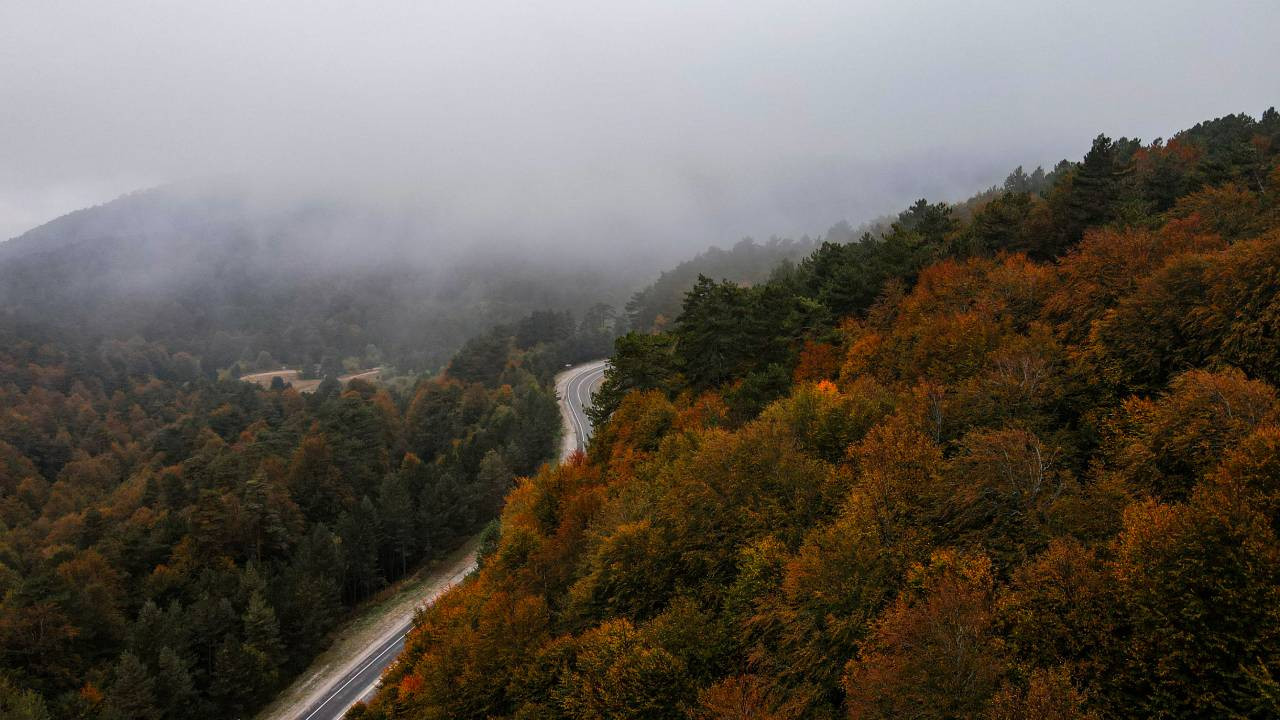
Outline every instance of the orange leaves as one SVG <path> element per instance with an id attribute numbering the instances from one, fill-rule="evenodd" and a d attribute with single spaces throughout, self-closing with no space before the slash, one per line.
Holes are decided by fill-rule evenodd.
<path id="1" fill-rule="evenodd" d="M 833 382 L 827 381 L 815 384 L 801 384 L 796 386 L 789 397 L 776 402 L 760 415 L 763 422 L 776 423 L 805 448 L 828 462 L 838 462 L 844 458 L 849 445 L 861 439 L 869 428 L 890 412 L 892 399 L 891 394 L 871 378 L 861 378 L 842 393 Z"/>
<path id="2" fill-rule="evenodd" d="M 626 395 L 608 423 L 601 427 L 593 443 L 593 448 L 599 446 L 607 453 L 615 453 L 627 448 L 643 451 L 655 450 L 661 437 L 676 419 L 676 408 L 661 391 L 651 390 L 643 392 L 633 392 Z"/>
<path id="3" fill-rule="evenodd" d="M 998 605 L 998 622 L 1012 655 L 1020 661 L 1034 667 L 1068 667 L 1091 680 L 1099 679 L 1113 659 L 1109 654 L 1121 623 L 1111 568 L 1092 550 L 1071 539 L 1054 539 L 1044 552 L 1017 568 Z"/>
<path id="4" fill-rule="evenodd" d="M 1263 229 L 1264 223 L 1258 196 L 1233 182 L 1220 186 L 1210 187 L 1181 198 L 1170 212 L 1173 217 L 1190 220 L 1202 227 L 1204 232 L 1217 234 L 1230 242 L 1255 235 Z"/>
<path id="5" fill-rule="evenodd" d="M 1280 428 L 1270 424 L 1259 427 L 1251 434 L 1239 441 L 1209 477 L 1214 486 L 1221 488 L 1224 495 L 1252 505 L 1269 519 L 1274 528 L 1280 528 Z"/>
<path id="6" fill-rule="evenodd" d="M 1121 297 L 1133 291 L 1138 279 L 1150 272 L 1167 255 L 1159 235 L 1143 230 L 1114 231 L 1107 229 L 1087 232 L 1083 240 L 1059 262 L 1059 284 L 1057 290 L 1046 300 L 1045 313 L 1048 318 L 1058 321 L 1061 335 L 1069 341 L 1078 342 L 1086 337 L 1092 322 Z"/>
<path id="7" fill-rule="evenodd" d="M 698 430 L 720 426 L 726 423 L 729 413 L 729 409 L 721 395 L 713 390 L 698 395 L 690 404 L 681 408 L 678 412 L 674 427 L 680 431 Z"/>
<path id="8" fill-rule="evenodd" d="M 1185 522 L 1186 514 L 1182 508 L 1176 505 L 1161 503 L 1152 498 L 1131 505 L 1124 511 L 1124 530 L 1118 538 L 1117 547 L 1119 559 L 1115 569 L 1116 578 L 1124 582 L 1135 581 L 1139 569 L 1135 563 L 1136 559 L 1153 553 L 1166 544 L 1169 535 Z"/>
<path id="9" fill-rule="evenodd" d="M 93 683 L 87 682 L 78 690 L 78 696 L 82 701 L 91 706 L 96 706 L 103 702 L 103 695 L 101 690 Z"/>
<path id="10" fill-rule="evenodd" d="M 398 696 L 412 708 L 432 708 L 438 717 L 485 716 L 492 714 L 502 701 L 512 674 L 508 665 L 523 653 L 531 653 L 548 640 L 549 611 L 542 598 L 507 592 L 492 584 L 486 569 L 479 577 L 449 591 L 422 613 L 408 639 L 402 660 L 387 681 L 403 687 L 407 678 L 410 692 Z"/>
<path id="11" fill-rule="evenodd" d="M 776 683 L 770 679 L 756 675 L 739 675 L 726 678 L 700 692 L 698 708 L 692 715 L 699 720 L 799 720 L 806 716 L 803 703 L 785 699 L 777 688 Z"/>
<path id="12" fill-rule="evenodd" d="M 1006 684 L 994 698 L 986 715 L 987 720 L 1025 720 L 1032 717 L 1038 720 L 1098 720 L 1098 713 L 1084 708 L 1086 696 L 1073 682 L 1069 673 L 1064 667 L 1047 670 L 1037 668 L 1032 672 L 1025 689 L 1011 684 Z"/>
<path id="13" fill-rule="evenodd" d="M 1059 262 L 1059 286 L 1045 303 L 1045 316 L 1060 322 L 1060 335 L 1071 342 L 1081 342 L 1087 335 L 1091 325 L 1109 307 L 1136 290 L 1141 279 L 1152 273 L 1168 259 L 1178 254 L 1218 249 L 1223 246 L 1221 238 L 1207 233 L 1196 226 L 1174 222 L 1157 232 L 1137 229 L 1116 230 L 1100 229 L 1088 232 L 1081 243 Z"/>
<path id="14" fill-rule="evenodd" d="M 1202 364 L 1214 344 L 1211 334 L 1214 323 L 1205 302 L 1208 288 L 1207 273 L 1213 262 L 1211 256 L 1185 253 L 1171 258 L 1149 276 L 1140 281 L 1134 291 L 1105 312 L 1094 325 L 1089 338 L 1095 352 L 1100 358 L 1121 370 L 1116 379 L 1122 386 L 1137 389 L 1157 388 L 1163 385 L 1171 374 L 1182 369 Z"/>
<path id="15" fill-rule="evenodd" d="M 941 473 L 943 466 L 941 448 L 928 437 L 896 419 L 873 427 L 863 440 L 849 450 L 858 472 L 854 491 L 864 497 L 883 538 L 898 539 L 910 525 L 925 524 L 922 520 L 933 515 L 942 497 Z"/>
<path id="16" fill-rule="evenodd" d="M 831 659 L 851 656 L 867 630 L 868 624 L 894 594 L 911 548 L 890 545 L 882 535 L 866 501 L 856 494 L 840 517 L 829 524 L 815 528 L 806 537 L 798 552 L 785 563 L 780 592 L 764 594 L 755 615 L 748 623 L 760 647 L 754 654 L 756 668 L 793 687 L 809 683 L 828 685 L 836 683 L 839 666 Z"/>
<path id="17" fill-rule="evenodd" d="M 1276 382 L 1280 375 L 1280 290 L 1276 273 L 1280 263 L 1280 233 L 1274 232 L 1212 252 L 1174 254 L 1132 285 L 1110 310 L 1098 315 L 1091 338 L 1095 352 L 1126 372 L 1123 380 L 1138 388 L 1160 387 L 1174 371 L 1216 363 L 1231 364 L 1254 376 Z"/>
<path id="18" fill-rule="evenodd" d="M 403 698 L 409 698 L 420 693 L 423 688 L 425 683 L 420 677 L 410 674 L 403 677 L 397 687 L 399 695 Z"/>
<path id="19" fill-rule="evenodd" d="M 840 371 L 841 380 L 849 380 L 865 374 L 870 374 L 881 369 L 877 361 L 880 350 L 884 343 L 885 337 L 876 331 L 867 330 L 854 334 Z"/>
<path id="20" fill-rule="evenodd" d="M 992 636 L 992 579 L 990 562 L 983 556 L 962 554 L 952 551 L 937 551 L 928 564 L 917 566 L 908 582 L 910 588 L 883 614 L 856 659 L 850 662 L 843 681 L 850 718 L 941 717 L 969 717 L 977 715 L 994 692 L 1005 669 L 1002 644 Z"/>
<path id="21" fill-rule="evenodd" d="M 956 384 L 946 403 L 946 426 L 938 428 L 939 437 L 953 437 L 963 429 L 974 426 L 995 427 L 1013 425 L 1040 428 L 1054 424 L 1053 411 L 1066 393 L 1066 353 L 1056 341 L 1048 327 L 1039 323 L 1032 323 L 1025 333 L 1005 335 L 984 359 L 983 366 L 977 374 Z"/>
<path id="22" fill-rule="evenodd" d="M 1252 376 L 1266 379 L 1273 384 L 1280 383 L 1280 230 L 1273 230 L 1259 238 L 1237 243 L 1221 254 L 1221 260 L 1208 270 L 1208 305 L 1213 311 L 1211 323 L 1216 344 L 1212 359 L 1239 367 Z"/>
<path id="23" fill-rule="evenodd" d="M 532 478 L 522 479 L 508 495 L 502 518 L 502 534 L 496 554 L 495 573 L 501 572 L 504 582 L 514 582 L 541 593 L 559 593 L 568 587 L 577 556 L 584 550 L 583 536 L 605 502 L 605 493 L 600 484 L 599 469 L 582 462 L 577 462 L 544 469 Z"/>
<path id="24" fill-rule="evenodd" d="M 836 347 L 827 343 L 817 343 L 806 339 L 792 377 L 796 383 L 829 379 L 835 377 L 840 370 L 841 360 Z"/>
<path id="25" fill-rule="evenodd" d="M 1160 716 L 1266 715 L 1267 705 L 1244 707 L 1242 697 L 1266 697 L 1268 678 L 1280 677 L 1280 479 L 1280 398 L 1268 383 L 1280 365 L 1280 235 L 1253 232 L 1268 202 L 1226 185 L 1197 193 L 1139 229 L 1096 228 L 1055 267 L 1015 255 L 944 261 L 922 269 L 914 286 L 890 282 L 871 312 L 787 347 L 798 352 L 789 390 L 746 423 L 731 422 L 723 396 L 632 392 L 602 429 L 591 455 L 523 482 L 508 498 L 500 550 L 451 617 L 427 621 L 440 635 L 418 641 L 423 688 L 401 694 L 426 698 L 439 714 L 607 717 L 685 713 L 700 718 L 901 717 L 1090 718 L 1115 712 Z M 1175 143 L 1137 155 L 1139 167 L 1195 160 L 1191 144 Z M 538 606 L 525 623 L 505 624 L 486 617 Z M 514 666 L 503 689 L 483 673 Z M 511 694 L 506 705 L 485 704 L 482 691 Z"/>
<path id="26" fill-rule="evenodd" d="M 626 620 L 612 620 L 588 631 L 577 639 L 574 665 L 557 690 L 558 704 L 568 716 L 584 718 L 621 718 L 625 717 L 678 718 L 682 690 L 689 688 L 685 663 L 660 646 Z"/>
<path id="27" fill-rule="evenodd" d="M 1124 404 L 1124 413 L 1113 429 L 1112 438 L 1104 449 L 1109 470 L 1118 474 L 1134 487 L 1168 498 L 1185 498 L 1196 480 L 1220 461 L 1228 450 L 1259 426 L 1274 423 L 1280 410 L 1275 389 L 1264 383 L 1248 379 L 1239 370 L 1230 369 L 1219 372 L 1193 370 L 1174 379 L 1167 394 L 1156 400 L 1132 399 Z"/>
<path id="28" fill-rule="evenodd" d="M 1124 654 L 1132 659 L 1117 681 L 1126 696 L 1139 699 L 1134 711 L 1150 716 L 1245 715 L 1256 690 L 1240 670 L 1247 657 L 1264 677 L 1280 671 L 1280 545 L 1268 522 L 1259 513 L 1217 488 L 1199 488 L 1188 502 L 1169 506 L 1153 501 L 1135 505 L 1125 514 L 1125 528 L 1116 542 L 1115 578 L 1132 630 Z"/>
<path id="29" fill-rule="evenodd" d="M 1050 289 L 1053 274 L 1049 267 L 1031 261 L 1023 254 L 1012 254 L 993 259 L 975 257 L 965 261 L 947 260 L 934 264 L 921 272 L 917 285 L 903 301 L 900 311 L 909 321 L 943 313 L 962 313 L 977 309 L 988 314 L 1009 313 L 1015 315 L 1039 306 Z"/>
<path id="30" fill-rule="evenodd" d="M 1053 286 L 1053 271 L 1030 261 L 1024 255 L 1010 255 L 995 259 L 947 260 L 922 270 L 918 284 L 900 301 L 891 321 L 873 330 L 854 326 L 846 333 L 850 338 L 841 377 L 846 379 L 869 373 L 885 381 L 893 379 L 911 383 L 927 380 L 953 382 L 975 375 L 985 365 L 985 357 L 1007 334 L 1021 330 L 1036 317 Z"/>

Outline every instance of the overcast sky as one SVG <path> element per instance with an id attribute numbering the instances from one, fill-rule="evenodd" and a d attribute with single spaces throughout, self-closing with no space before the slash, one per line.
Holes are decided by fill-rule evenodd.
<path id="1" fill-rule="evenodd" d="M 819 232 L 843 218 L 856 223 L 899 208 L 916 197 L 955 200 L 1000 180 L 1011 167 L 1079 158 L 1096 132 L 1152 138 L 1228 112 L 1258 113 L 1280 100 L 1280 2 L 911 2 L 683 1 L 677 2 L 376 2 L 3 0 L 0 4 L 0 238 L 9 237 L 61 214 L 145 186 L 212 175 L 256 178 L 264 187 L 329 189 L 429 210 L 442 230 L 457 236 L 558 238 L 567 243 L 643 242 L 689 252 L 742 237 Z"/>

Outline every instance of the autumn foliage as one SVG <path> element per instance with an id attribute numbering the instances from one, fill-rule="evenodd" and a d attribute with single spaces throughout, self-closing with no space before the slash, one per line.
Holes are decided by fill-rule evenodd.
<path id="1" fill-rule="evenodd" d="M 1165 144 L 1098 138 L 1083 162 L 1061 165 L 1052 178 L 1012 175 L 1005 190 L 962 208 L 917 203 L 880 236 L 820 249 L 763 286 L 699 281 L 671 333 L 620 340 L 598 411 L 605 419 L 586 457 L 525 480 L 507 499 L 498 547 L 474 578 L 423 615 L 407 651 L 372 704 L 355 712 L 363 718 L 952 718 L 1275 717 L 1280 711 L 1280 437 L 1276 383 L 1280 382 L 1280 205 L 1266 182 L 1277 162 L 1255 139 L 1280 137 L 1280 118 L 1271 110 L 1260 121 L 1234 116 L 1198 126 Z"/>

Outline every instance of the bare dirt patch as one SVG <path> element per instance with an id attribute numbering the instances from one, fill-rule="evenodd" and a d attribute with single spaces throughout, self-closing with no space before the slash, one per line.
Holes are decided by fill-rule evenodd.
<path id="1" fill-rule="evenodd" d="M 264 388 L 269 388 L 274 378 L 278 377 L 301 393 L 313 393 L 322 381 L 318 379 L 301 379 L 299 371 L 295 369 L 282 369 L 280 370 L 255 373 L 241 376 L 240 380 L 256 384 Z M 384 368 L 379 367 L 359 371 L 338 377 L 340 383 L 344 385 L 354 379 L 360 379 L 370 381 L 376 381 Z"/>

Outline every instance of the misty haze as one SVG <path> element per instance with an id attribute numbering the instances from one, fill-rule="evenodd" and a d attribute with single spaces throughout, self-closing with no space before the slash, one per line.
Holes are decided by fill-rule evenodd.
<path id="1" fill-rule="evenodd" d="M 29 719 L 693 718 L 1280 718 L 1280 112 L 1280 6 L 1272 2 L 1019 2 L 353 3 L 10 0 L 0 5 L 0 718 Z"/>

